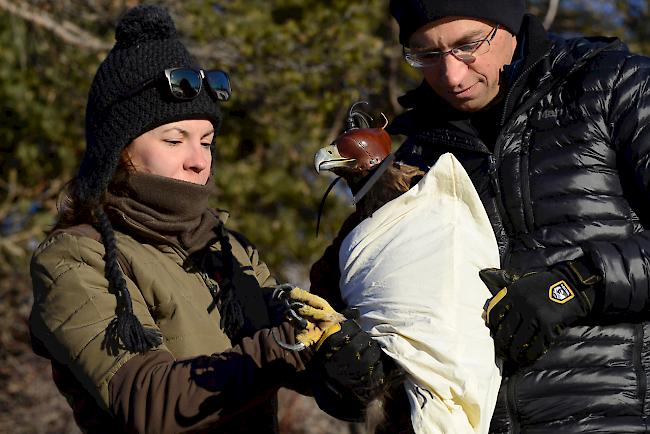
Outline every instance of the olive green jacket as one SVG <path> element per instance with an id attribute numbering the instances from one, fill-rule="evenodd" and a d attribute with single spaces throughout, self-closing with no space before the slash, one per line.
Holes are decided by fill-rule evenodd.
<path id="1" fill-rule="evenodd" d="M 119 429 L 140 432 L 176 432 L 217 427 L 237 419 L 242 412 L 261 404 L 268 405 L 278 387 L 290 384 L 294 373 L 304 369 L 304 362 L 297 354 L 285 351 L 275 343 L 268 328 L 252 334 L 234 346 L 220 328 L 219 309 L 209 309 L 214 301 L 207 284 L 218 285 L 217 277 L 198 271 L 181 247 L 131 221 L 127 221 L 131 235 L 115 230 L 119 251 L 129 267 L 126 279 L 135 314 L 144 326 L 157 328 L 163 335 L 162 346 L 139 356 L 122 349 L 111 355 L 104 345 L 107 326 L 115 316 L 116 297 L 108 291 L 108 283 L 104 275 L 104 244 L 87 235 L 89 227 L 84 225 L 55 232 L 38 247 L 30 264 L 35 298 L 29 325 L 34 341 L 53 362 L 53 366 L 63 367 L 94 399 Z M 268 322 L 268 312 L 261 296 L 262 289 L 274 286 L 275 282 L 254 248 L 241 237 L 230 233 L 234 264 L 233 284 L 244 305 L 252 306 L 244 314 L 263 317 L 261 322 Z M 278 337 L 292 343 L 294 338 L 292 330 L 284 324 L 273 329 Z M 219 243 L 210 248 L 219 257 Z"/>

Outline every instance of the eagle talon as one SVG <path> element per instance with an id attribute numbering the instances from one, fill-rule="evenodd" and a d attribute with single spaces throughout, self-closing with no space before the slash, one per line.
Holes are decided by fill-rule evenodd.
<path id="1" fill-rule="evenodd" d="M 298 314 L 292 309 L 290 308 L 288 311 L 288 315 L 290 316 L 289 321 L 293 323 L 295 321 L 300 329 L 306 329 L 308 325 L 308 321 Z"/>
<path id="2" fill-rule="evenodd" d="M 293 326 L 302 330 L 306 329 L 308 326 L 308 321 L 297 313 L 296 310 L 306 305 L 304 303 L 296 301 L 289 301 L 289 294 L 296 286 L 289 284 L 280 284 L 274 289 L 272 298 L 280 301 L 284 304 L 286 318 Z M 303 343 L 293 344 L 289 344 L 280 340 L 273 330 L 272 333 L 274 341 L 281 347 L 287 350 L 294 351 L 303 351 L 306 347 Z"/>
<path id="3" fill-rule="evenodd" d="M 302 308 L 306 306 L 303 302 L 297 301 L 292 301 L 289 305 L 292 310 L 296 310 Z"/>
<path id="4" fill-rule="evenodd" d="M 286 300 L 290 291 L 296 287 L 290 284 L 279 284 L 281 285 L 277 285 L 273 292 L 272 296 L 274 299 L 281 300 Z"/>
<path id="5" fill-rule="evenodd" d="M 289 293 L 296 287 L 290 284 L 283 284 L 276 287 L 273 293 L 273 298 L 282 302 L 284 306 L 287 319 L 293 323 L 291 324 L 297 323 L 300 328 L 303 329 L 307 328 L 308 321 L 298 314 L 297 310 L 305 306 L 302 302 L 290 300 L 289 297 Z"/>
<path id="6" fill-rule="evenodd" d="M 280 340 L 277 336 L 274 329 L 272 329 L 271 334 L 275 342 L 282 348 L 290 351 L 297 352 L 303 351 L 306 347 L 306 345 L 302 343 L 293 344 L 289 344 Z"/>

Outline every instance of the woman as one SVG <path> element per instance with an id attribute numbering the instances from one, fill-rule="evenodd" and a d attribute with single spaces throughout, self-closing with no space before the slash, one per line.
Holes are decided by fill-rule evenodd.
<path id="1" fill-rule="evenodd" d="M 86 432 L 181 432 L 214 428 L 219 432 L 277 432 L 275 393 L 279 387 L 305 387 L 302 373 L 313 352 L 287 352 L 273 338 L 292 344 L 297 340 L 292 327 L 273 317 L 264 298 L 276 284 L 253 246 L 240 235 L 225 229 L 226 214 L 208 209 L 215 137 L 221 121 L 218 101 L 230 97 L 229 77 L 221 71 L 199 70 L 176 34 L 174 23 L 162 8 L 142 5 L 129 11 L 116 27 L 116 44 L 100 66 L 91 86 L 86 114 L 86 150 L 78 175 L 70 185 L 66 204 L 52 233 L 36 250 L 31 265 L 35 301 L 29 321 L 35 350 L 52 361 L 54 381 L 71 403 L 78 423 Z M 335 325 L 331 315 L 325 315 L 297 337 L 302 342 L 318 341 L 328 327 Z M 337 352 L 327 342 L 341 338 L 340 331 L 324 342 L 326 363 L 337 358 Z"/>

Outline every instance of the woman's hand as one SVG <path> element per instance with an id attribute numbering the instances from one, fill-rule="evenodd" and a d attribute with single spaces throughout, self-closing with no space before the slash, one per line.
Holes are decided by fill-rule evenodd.
<path id="1" fill-rule="evenodd" d="M 299 316 L 306 320 L 305 327 L 296 336 L 296 340 L 309 347 L 315 344 L 316 351 L 324 341 L 331 335 L 341 330 L 340 324 L 347 318 L 333 309 L 327 301 L 320 297 L 310 293 L 297 287 L 293 287 L 287 294 L 289 304 Z"/>
<path id="2" fill-rule="evenodd" d="M 400 382 L 403 373 L 392 361 L 389 357 L 384 355 L 379 346 L 370 335 L 362 330 L 354 319 L 349 319 L 332 308 L 325 299 L 298 288 L 283 285 L 285 300 L 293 313 L 288 316 L 303 329 L 296 335 L 296 340 L 306 346 L 313 347 L 315 354 L 309 365 L 312 391 L 317 403 L 321 409 L 333 416 L 343 420 L 359 422 L 364 420 L 365 409 L 369 402 L 381 393 L 388 383 Z"/>

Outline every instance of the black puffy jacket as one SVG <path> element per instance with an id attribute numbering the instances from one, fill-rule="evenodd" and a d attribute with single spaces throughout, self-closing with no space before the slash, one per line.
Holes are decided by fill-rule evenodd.
<path id="1" fill-rule="evenodd" d="M 599 304 L 589 322 L 570 328 L 538 362 L 504 377 L 491 428 L 493 433 L 639 433 L 648 431 L 650 358 L 650 230 L 650 165 L 650 59 L 629 53 L 622 43 L 614 39 L 596 38 L 563 39 L 547 36 L 538 20 L 528 16 L 524 26 L 528 48 L 526 61 L 512 80 L 493 153 L 476 135 L 466 130 L 424 84 L 400 100 L 409 110 L 395 119 L 388 131 L 408 136 L 396 155 L 404 162 L 430 167 L 443 152 L 453 152 L 468 171 L 490 216 L 502 252 L 502 268 L 530 271 L 586 254 L 605 276 Z"/>

